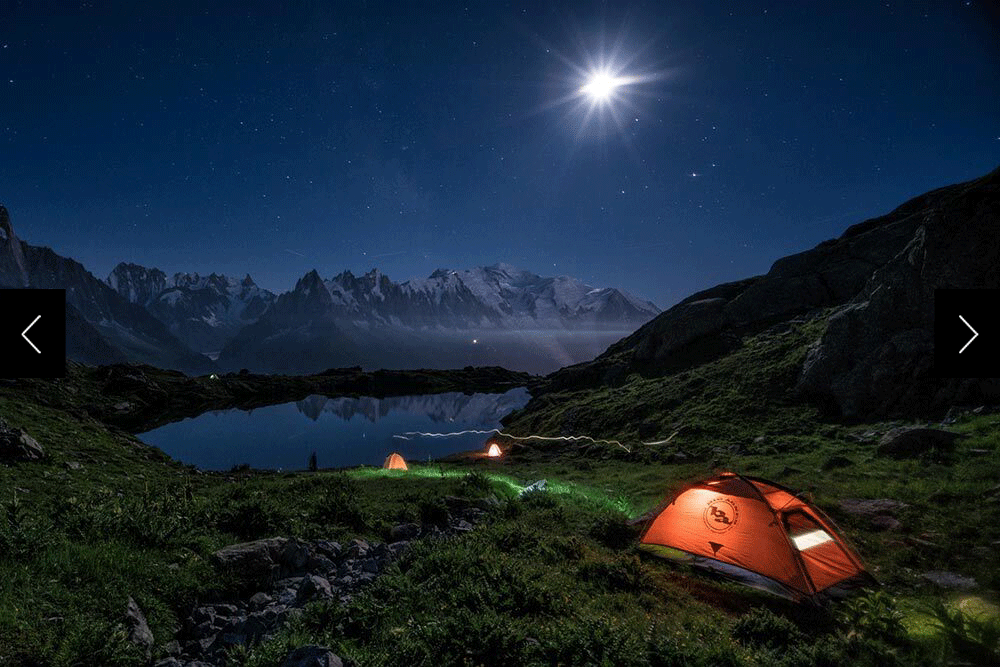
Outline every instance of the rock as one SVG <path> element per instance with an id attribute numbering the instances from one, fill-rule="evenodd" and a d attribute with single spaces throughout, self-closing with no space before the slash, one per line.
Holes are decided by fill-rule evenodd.
<path id="1" fill-rule="evenodd" d="M 962 435 L 955 433 L 938 429 L 924 428 L 911 428 L 902 430 L 892 431 L 884 435 L 876 451 L 878 455 L 897 459 L 914 458 L 933 450 L 941 452 L 953 451 L 955 442 Z"/>
<path id="2" fill-rule="evenodd" d="M 45 452 L 41 445 L 23 429 L 10 427 L 6 422 L 0 419 L 0 461 L 15 462 L 40 460 L 45 457 Z"/>
<path id="3" fill-rule="evenodd" d="M 1000 238 L 995 233 L 1000 187 L 1000 168 L 979 179 L 939 189 L 913 199 L 886 216 L 856 226 L 846 232 L 862 239 L 875 229 L 896 230 L 895 237 L 882 244 L 889 258 L 869 263 L 864 287 L 830 318 L 826 330 L 806 356 L 798 384 L 800 394 L 815 398 L 832 412 L 854 418 L 903 414 L 924 414 L 958 404 L 995 403 L 1000 396 L 999 379 L 959 379 L 937 378 L 934 373 L 934 293 L 939 288 L 1000 288 Z"/>
<path id="4" fill-rule="evenodd" d="M 65 462 L 65 467 L 69 470 L 81 470 L 84 466 L 80 463 L 75 461 Z"/>
<path id="5" fill-rule="evenodd" d="M 249 607 L 253 609 L 261 609 L 272 603 L 272 597 L 264 592 L 258 592 L 251 597 L 249 601 Z"/>
<path id="6" fill-rule="evenodd" d="M 315 543 L 316 550 L 330 558 L 336 560 L 340 555 L 342 551 L 341 545 L 337 542 L 326 540 L 320 540 Z"/>
<path id="7" fill-rule="evenodd" d="M 260 540 L 227 546 L 212 554 L 212 560 L 219 567 L 236 570 L 257 581 L 265 582 L 270 581 L 276 571 L 284 549 L 289 540 L 281 537 Z"/>
<path id="8" fill-rule="evenodd" d="M 920 576 L 942 588 L 958 590 L 968 590 L 976 588 L 978 585 L 974 579 L 946 571 L 934 571 L 925 573 Z"/>
<path id="9" fill-rule="evenodd" d="M 157 661 L 154 665 L 154 667 L 185 667 L 185 663 L 183 663 L 175 657 L 168 657 Z"/>
<path id="10" fill-rule="evenodd" d="M 822 472 L 840 468 L 848 467 L 854 465 L 854 461 L 846 457 L 839 455 L 834 455 L 826 460 L 821 467 Z"/>
<path id="11" fill-rule="evenodd" d="M 398 558 L 409 545 L 409 541 L 398 541 L 400 542 L 395 542 L 389 546 L 390 553 L 393 558 Z"/>
<path id="12" fill-rule="evenodd" d="M 343 661 L 329 649 L 324 647 L 316 646 L 304 646 L 296 649 L 289 653 L 281 663 L 281 667 L 343 667 Z"/>
<path id="13" fill-rule="evenodd" d="M 420 526 L 415 523 L 407 523 L 394 526 L 390 531 L 390 540 L 393 542 L 406 541 L 411 540 L 419 536 L 420 532 Z"/>
<path id="14" fill-rule="evenodd" d="M 892 515 L 896 512 L 909 506 L 905 503 L 890 499 L 852 499 L 842 499 L 839 504 L 841 509 L 846 513 L 860 516 L 871 517 L 878 515 Z"/>
<path id="15" fill-rule="evenodd" d="M 308 544 L 303 543 L 296 540 L 289 540 L 283 547 L 280 558 L 281 563 L 293 571 L 297 571 L 303 569 L 310 559 L 310 552 Z"/>
<path id="16" fill-rule="evenodd" d="M 522 497 L 532 492 L 545 491 L 547 483 L 545 479 L 542 479 L 528 485 L 518 494 Z"/>
<path id="17" fill-rule="evenodd" d="M 464 520 L 460 520 L 453 526 L 453 530 L 460 532 L 470 532 L 473 528 L 472 524 Z"/>
<path id="18" fill-rule="evenodd" d="M 329 581 L 323 577 L 316 575 L 309 575 L 304 578 L 303 582 L 298 591 L 297 597 L 297 601 L 302 602 L 311 601 L 319 599 L 329 599 L 333 597 L 333 592 Z"/>
<path id="19" fill-rule="evenodd" d="M 886 532 L 898 532 L 902 527 L 902 523 L 897 519 L 891 516 L 883 514 L 879 514 L 871 517 L 870 523 L 874 530 Z"/>
<path id="20" fill-rule="evenodd" d="M 126 608 L 124 621 L 129 641 L 141 651 L 147 660 L 151 658 L 154 639 L 145 617 L 138 605 L 133 598 L 129 597 Z"/>

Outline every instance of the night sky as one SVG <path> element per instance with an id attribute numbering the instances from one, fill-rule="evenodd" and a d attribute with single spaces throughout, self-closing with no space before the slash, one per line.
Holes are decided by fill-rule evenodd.
<path id="1" fill-rule="evenodd" d="M 121 259 L 173 271 L 249 273 L 264 287 L 283 292 L 312 267 L 328 278 L 347 268 L 359 274 L 376 266 L 395 280 L 504 261 L 545 275 L 568 274 L 600 286 L 622 287 L 665 308 L 697 289 L 766 271 L 773 260 L 840 234 L 847 225 L 887 211 L 914 194 L 983 174 L 1000 164 L 1000 26 L 990 2 L 581 2 L 285 3 L 281 8 L 249 9 L 241 3 L 0 2 L 0 195 L 21 238 L 78 259 L 101 278 Z M 628 82 L 598 105 L 580 91 L 594 66 Z"/>

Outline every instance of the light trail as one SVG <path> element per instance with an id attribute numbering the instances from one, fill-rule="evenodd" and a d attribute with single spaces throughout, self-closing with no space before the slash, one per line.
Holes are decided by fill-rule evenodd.
<path id="1" fill-rule="evenodd" d="M 409 440 L 415 437 L 451 437 L 469 434 L 495 434 L 518 441 L 534 440 L 572 442 L 586 441 L 596 444 L 604 444 L 615 445 L 630 453 L 631 449 L 617 440 L 603 439 L 596 439 L 586 435 L 564 436 L 543 436 L 539 435 L 517 436 L 505 433 L 498 429 L 486 430 L 467 430 L 458 432 L 448 433 L 408 432 L 401 435 L 394 435 L 393 438 Z M 668 442 L 673 436 L 667 440 L 641 444 L 662 444 Z"/>

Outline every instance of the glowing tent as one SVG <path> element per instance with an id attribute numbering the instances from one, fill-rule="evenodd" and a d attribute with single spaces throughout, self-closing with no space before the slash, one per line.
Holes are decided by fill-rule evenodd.
<path id="1" fill-rule="evenodd" d="M 393 452 L 385 459 L 383 466 L 384 469 L 404 470 L 408 469 L 407 465 L 403 457 L 399 453 Z"/>
<path id="2" fill-rule="evenodd" d="M 496 442 L 491 442 L 488 446 L 486 453 L 488 457 L 495 458 L 502 456 L 502 450 Z"/>
<path id="3" fill-rule="evenodd" d="M 678 556 L 698 566 L 725 574 L 746 584 L 795 600 L 811 598 L 819 593 L 833 594 L 856 585 L 873 581 L 859 558 L 823 512 L 791 491 L 772 482 L 727 472 L 689 486 L 678 493 L 656 512 L 641 537 L 640 548 L 676 560 Z"/>

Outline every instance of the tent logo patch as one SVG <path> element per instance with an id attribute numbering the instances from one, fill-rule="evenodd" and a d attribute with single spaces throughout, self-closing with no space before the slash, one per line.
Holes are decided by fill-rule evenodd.
<path id="1" fill-rule="evenodd" d="M 706 526 L 711 530 L 718 533 L 724 533 L 731 529 L 738 521 L 738 510 L 736 505 L 731 501 L 725 498 L 719 498 L 710 502 L 705 509 L 703 517 Z"/>

